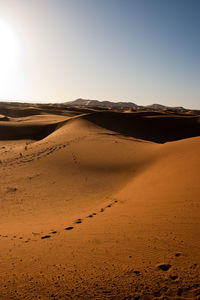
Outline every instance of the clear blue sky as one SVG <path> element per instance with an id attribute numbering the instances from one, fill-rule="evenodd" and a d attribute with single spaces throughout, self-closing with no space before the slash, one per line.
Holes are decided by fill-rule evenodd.
<path id="1" fill-rule="evenodd" d="M 182 106 L 194 108 L 200 108 L 200 0 L 0 0 L 0 41 L 4 48 L 0 48 L 0 98 L 51 102 L 59 102 L 82 98 L 116 101 L 132 101 L 138 104 L 144 104 L 159 103 L 172 106 Z"/>

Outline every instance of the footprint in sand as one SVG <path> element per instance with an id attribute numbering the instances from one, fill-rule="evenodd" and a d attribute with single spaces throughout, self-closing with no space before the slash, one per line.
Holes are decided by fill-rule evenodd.
<path id="1" fill-rule="evenodd" d="M 15 187 L 7 187 L 6 193 L 7 192 L 8 193 L 12 193 L 17 191 L 17 188 Z"/>
<path id="2" fill-rule="evenodd" d="M 46 239 L 52 237 L 49 235 L 44 235 L 46 236 L 42 236 L 41 239 Z"/>
<path id="3" fill-rule="evenodd" d="M 37 236 L 41 234 L 37 232 L 32 232 L 32 235 Z"/>
<path id="4" fill-rule="evenodd" d="M 176 275 L 170 275 L 170 277 L 173 281 L 178 280 L 178 276 Z"/>
<path id="5" fill-rule="evenodd" d="M 80 219 L 78 219 L 74 222 L 77 224 L 78 224 L 82 223 L 82 220 Z"/>
<path id="6" fill-rule="evenodd" d="M 71 230 L 75 228 L 71 226 L 72 227 L 66 227 L 65 230 Z"/>
<path id="7" fill-rule="evenodd" d="M 158 263 L 157 268 L 163 271 L 168 271 L 172 266 L 173 265 L 167 264 L 159 264 Z"/>

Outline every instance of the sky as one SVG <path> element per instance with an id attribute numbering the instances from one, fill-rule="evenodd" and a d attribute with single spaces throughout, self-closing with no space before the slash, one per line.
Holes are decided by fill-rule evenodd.
<path id="1" fill-rule="evenodd" d="M 140 105 L 158 103 L 170 106 L 181 106 L 200 109 L 200 0 L 0 0 L 0 99 L 15 100 L 30 102 L 64 102 L 79 98 L 118 101 L 130 101 Z"/>

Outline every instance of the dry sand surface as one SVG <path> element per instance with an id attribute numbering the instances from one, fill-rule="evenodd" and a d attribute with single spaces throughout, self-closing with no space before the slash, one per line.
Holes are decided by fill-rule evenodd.
<path id="1" fill-rule="evenodd" d="M 164 299 L 200 299 L 200 238 L 200 127 L 199 116 L 171 114 L 164 112 L 142 112 L 128 113 L 104 111 L 89 111 L 49 107 L 25 107 L 21 104 L 16 107 L 10 104 L 0 109 L 0 299 Z"/>

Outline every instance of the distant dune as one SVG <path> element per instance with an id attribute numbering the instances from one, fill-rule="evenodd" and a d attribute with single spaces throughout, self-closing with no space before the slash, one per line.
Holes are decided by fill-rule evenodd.
<path id="1" fill-rule="evenodd" d="M 200 157 L 200 115 L 198 111 L 190 111 L 180 108 L 175 110 L 159 107 L 141 108 L 133 107 L 127 110 L 128 104 L 113 108 L 111 104 L 98 108 L 98 102 L 93 105 L 83 105 L 79 102 L 75 104 L 38 104 L 0 103 L 0 257 L 1 265 L 0 288 L 0 299 L 150 299 L 198 299 L 200 292 L 199 277 L 200 251 L 200 202 Z"/>

